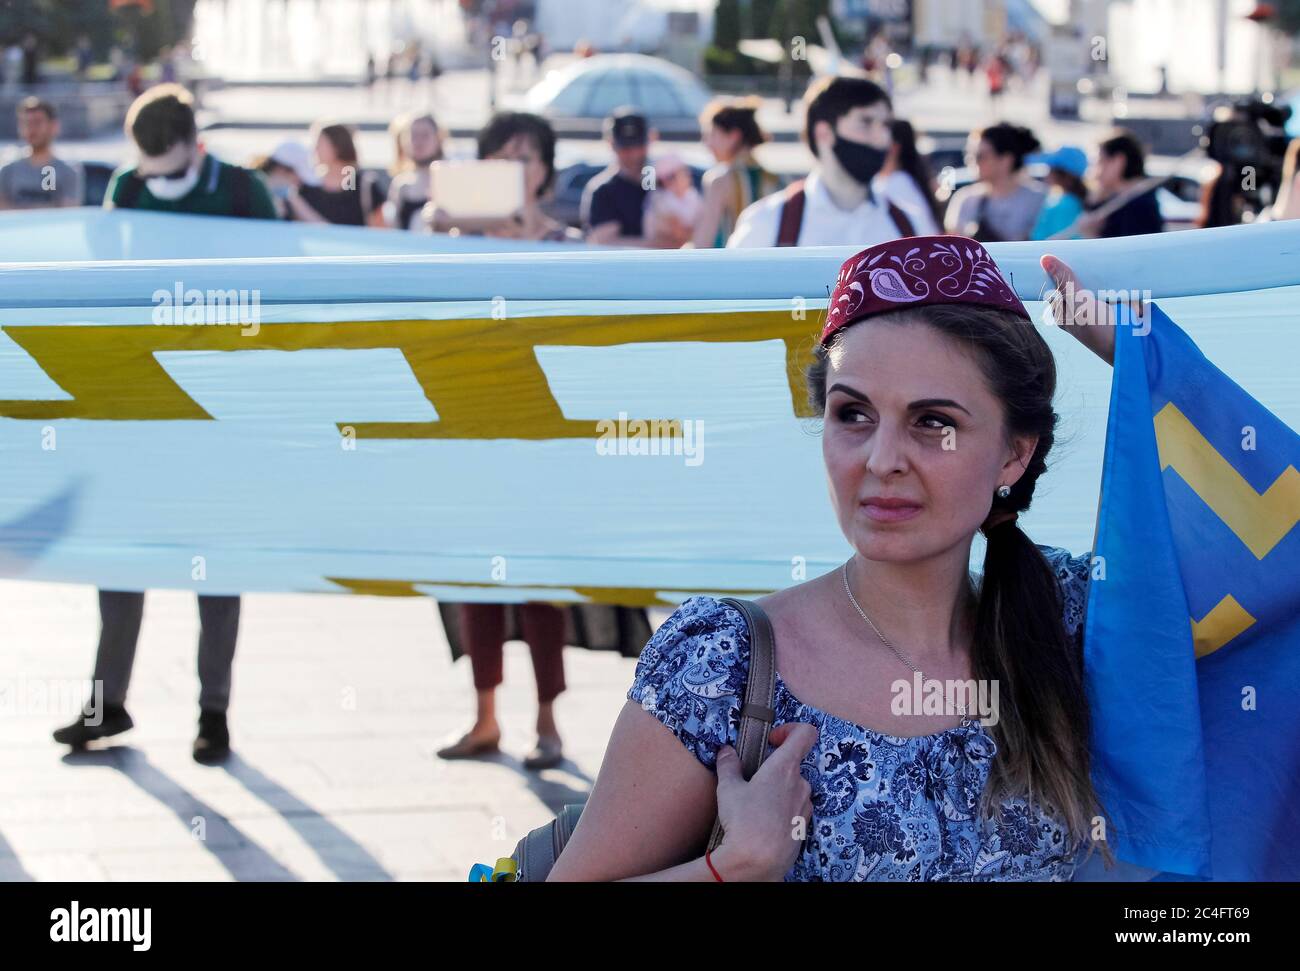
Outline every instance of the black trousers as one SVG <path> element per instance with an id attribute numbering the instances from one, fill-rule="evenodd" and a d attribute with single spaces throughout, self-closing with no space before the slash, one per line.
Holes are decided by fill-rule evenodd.
<path id="1" fill-rule="evenodd" d="M 93 680 L 102 682 L 103 702 L 107 705 L 124 705 L 133 666 L 144 606 L 145 593 L 99 590 L 99 598 L 102 624 Z M 198 649 L 198 673 L 201 687 L 199 703 L 202 710 L 225 712 L 228 707 L 241 601 L 239 595 L 225 596 L 199 595 L 197 599 L 201 625 Z"/>

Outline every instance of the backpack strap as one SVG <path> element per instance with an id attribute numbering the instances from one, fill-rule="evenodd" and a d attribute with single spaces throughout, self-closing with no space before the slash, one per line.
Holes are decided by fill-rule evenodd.
<path id="1" fill-rule="evenodd" d="M 251 186 L 252 172 L 240 166 L 232 166 L 232 181 L 231 185 L 232 199 L 232 216 L 246 218 L 251 216 Z"/>
<path id="2" fill-rule="evenodd" d="M 360 196 L 359 200 L 363 215 L 363 223 L 368 225 L 374 208 L 373 194 L 376 184 L 373 174 L 363 170 L 361 176 L 359 187 Z"/>
<path id="3" fill-rule="evenodd" d="M 801 232 L 803 216 L 806 201 L 805 180 L 796 180 L 785 189 L 785 196 L 781 209 L 776 246 L 796 246 Z"/>
<path id="4" fill-rule="evenodd" d="M 134 209 L 144 185 L 144 181 L 133 169 L 122 178 L 120 183 L 121 187 L 118 198 L 115 203 L 115 207 L 125 209 Z"/>
<path id="5" fill-rule="evenodd" d="M 719 601 L 740 611 L 745 617 L 750 634 L 750 654 L 749 667 L 738 733 L 737 752 L 740 758 L 742 773 L 747 781 L 758 769 L 767 752 L 768 736 L 775 718 L 774 703 L 775 687 L 774 633 L 770 620 L 763 609 L 753 601 L 727 597 Z M 721 842 L 723 835 L 720 819 L 716 819 L 707 847 L 710 851 Z"/>
<path id="6" fill-rule="evenodd" d="M 888 204 L 888 209 L 891 217 L 900 232 L 900 238 L 905 238 L 912 237 L 916 235 L 913 225 L 906 213 L 891 200 L 886 200 Z"/>

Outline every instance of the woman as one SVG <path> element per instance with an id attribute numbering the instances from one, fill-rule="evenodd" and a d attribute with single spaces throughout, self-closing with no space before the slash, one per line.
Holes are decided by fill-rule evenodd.
<path id="1" fill-rule="evenodd" d="M 892 124 L 893 143 L 883 167 L 873 183 L 873 188 L 906 210 L 915 221 L 914 228 L 918 235 L 931 235 L 939 233 L 943 217 L 942 209 L 936 199 L 934 181 L 925 160 L 918 151 L 913 127 L 907 120 L 895 119 Z"/>
<path id="2" fill-rule="evenodd" d="M 310 160 L 310 154 L 304 146 L 294 141 L 286 141 L 277 146 L 269 155 L 254 160 L 252 167 L 263 173 L 280 219 L 289 219 L 287 198 L 291 193 L 318 180 Z"/>
<path id="3" fill-rule="evenodd" d="M 746 783 L 733 747 L 750 650 L 744 617 L 708 595 L 688 598 L 656 632 L 644 650 L 590 799 L 550 879 L 865 881 L 870 880 L 1066 880 L 1094 845 L 1090 834 L 1102 813 L 1089 776 L 1089 710 L 1083 688 L 1082 623 L 1091 556 L 1035 544 L 1016 524 L 1045 470 L 1058 418 L 1052 406 L 1056 369 L 1049 347 L 983 247 L 962 237 L 915 237 L 876 245 L 843 264 L 807 381 L 810 399 L 824 415 L 823 456 L 839 523 L 854 552 L 841 569 L 759 599 L 775 627 L 776 688 L 772 754 Z M 1000 691 L 988 724 L 962 709 L 906 715 L 898 709 L 897 682 L 909 689 L 914 672 L 948 684 L 975 679 Z M 1075 325 L 1077 310 L 1101 311 L 1063 262 L 1045 255 L 1042 265 L 1080 306 L 1058 309 L 1061 324 L 1107 361 L 1113 361 L 1114 327 Z M 967 571 L 975 532 L 988 544 L 979 581 Z M 716 851 L 700 857 L 717 812 L 726 834 Z"/>
<path id="4" fill-rule="evenodd" d="M 983 242 L 1027 240 L 1043 203 L 1046 191 L 1024 176 L 1023 168 L 1026 156 L 1040 148 L 1039 140 L 1026 127 L 1001 123 L 972 134 L 968 150 L 968 160 L 977 170 L 978 181 L 957 191 L 949 201 L 946 213 L 947 232 L 966 235 Z"/>
<path id="5" fill-rule="evenodd" d="M 1085 151 L 1075 146 L 1065 145 L 1054 152 L 1030 158 L 1030 161 L 1041 162 L 1049 166 L 1048 184 L 1049 192 L 1031 232 L 1031 240 L 1045 240 L 1071 229 L 1084 212 L 1087 199 L 1087 188 L 1083 178 L 1088 168 L 1088 161 Z M 1073 231 L 1062 238 L 1078 238 L 1077 232 Z"/>
<path id="6" fill-rule="evenodd" d="M 779 179 L 759 165 L 752 155 L 753 149 L 769 139 L 756 122 L 757 101 L 716 99 L 706 106 L 700 118 L 705 143 L 719 163 L 705 173 L 703 181 L 703 207 L 692 236 L 692 245 L 697 248 L 724 248 L 740 213 L 753 202 L 778 190 L 780 186 Z"/>
<path id="7" fill-rule="evenodd" d="M 477 136 L 479 159 L 513 159 L 523 163 L 526 202 L 520 213 L 498 220 L 455 220 L 432 199 L 425 208 L 425 219 L 441 230 L 453 228 L 469 233 L 532 240 L 581 239 L 581 235 L 543 213 L 539 204 L 554 181 L 555 134 L 547 121 L 535 115 L 508 111 L 494 116 Z M 501 733 L 495 712 L 495 689 L 502 681 L 502 658 L 510 605 L 499 603 L 444 604 L 459 609 L 459 632 L 470 656 L 476 694 L 476 716 L 473 725 L 458 740 L 436 751 L 440 758 L 451 759 L 472 757 L 498 751 Z M 537 743 L 524 761 L 525 768 L 542 769 L 558 765 L 564 758 L 554 712 L 554 700 L 565 688 L 563 649 L 566 637 L 565 611 L 549 603 L 528 603 L 515 606 L 515 625 L 529 646 L 538 690 Z"/>
<path id="8" fill-rule="evenodd" d="M 436 121 L 430 113 L 403 117 L 397 132 L 398 160 L 389 189 L 387 209 L 390 227 L 407 230 L 419 227 L 420 214 L 430 195 L 430 164 L 443 158 L 442 137 Z"/>
<path id="9" fill-rule="evenodd" d="M 462 233 L 535 241 L 583 241 L 582 231 L 568 227 L 546 214 L 542 208 L 542 201 L 554 183 L 556 135 L 549 122 L 537 115 L 523 112 L 502 112 L 493 116 L 477 136 L 477 155 L 478 159 L 509 159 L 523 163 L 525 204 L 518 212 L 500 219 L 456 219 L 433 198 L 423 210 L 425 225 L 440 233 L 455 230 Z"/>
<path id="10" fill-rule="evenodd" d="M 300 221 L 346 225 L 383 227 L 383 195 L 372 175 L 361 171 L 352 131 L 342 124 L 323 124 L 319 122 L 312 126 L 309 142 L 313 143 L 320 185 L 304 185 L 290 190 L 286 199 L 289 217 Z"/>

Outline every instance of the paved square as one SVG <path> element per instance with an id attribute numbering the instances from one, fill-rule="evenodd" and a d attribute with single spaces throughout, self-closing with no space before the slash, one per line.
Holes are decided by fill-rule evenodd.
<path id="1" fill-rule="evenodd" d="M 99 624 L 96 593 L 93 587 L 0 581 L 0 880 L 464 880 L 474 862 L 492 863 L 567 801 L 589 792 L 636 663 L 610 652 L 566 649 L 567 689 L 555 703 L 567 761 L 555 769 L 530 773 L 520 762 L 535 742 L 536 695 L 527 648 L 521 641 L 506 644 L 505 684 L 497 691 L 503 753 L 483 760 L 443 761 L 433 752 L 469 726 L 473 716 L 472 678 L 467 657 L 453 665 L 433 600 L 332 595 L 247 595 L 244 600 L 229 716 L 234 755 L 224 767 L 204 767 L 191 760 L 190 748 L 197 725 L 197 609 L 193 593 L 150 591 L 127 706 L 136 728 L 75 756 L 49 738 L 51 730 L 74 719 L 92 669 Z"/>

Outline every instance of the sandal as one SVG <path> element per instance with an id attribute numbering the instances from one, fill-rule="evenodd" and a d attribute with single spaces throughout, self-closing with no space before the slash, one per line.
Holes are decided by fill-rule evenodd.
<path id="1" fill-rule="evenodd" d="M 562 745 L 561 740 L 555 736 L 540 736 L 536 746 L 533 750 L 524 760 L 523 765 L 528 769 L 540 769 L 553 767 L 563 762 Z"/>
<path id="2" fill-rule="evenodd" d="M 471 733 L 466 733 L 454 743 L 437 750 L 437 756 L 444 759 L 453 759 L 473 757 L 479 755 L 499 752 L 500 734 L 488 739 L 473 739 Z"/>

